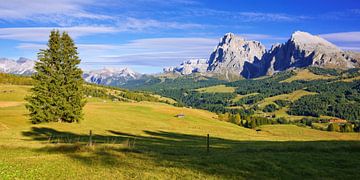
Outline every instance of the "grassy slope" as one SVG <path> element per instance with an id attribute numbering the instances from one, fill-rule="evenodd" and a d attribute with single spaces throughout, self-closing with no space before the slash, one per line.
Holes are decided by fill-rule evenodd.
<path id="1" fill-rule="evenodd" d="M 85 120 L 78 124 L 54 123 L 33 125 L 28 122 L 22 98 L 29 87 L 21 86 L 0 85 L 1 89 L 13 89 L 8 93 L 0 92 L 0 103 L 12 101 L 20 104 L 0 108 L 0 177 L 4 179 L 20 178 L 25 179 L 35 178 L 60 179 L 76 178 L 80 179 L 129 178 L 141 179 L 154 178 L 158 179 L 183 178 L 187 179 L 202 178 L 240 179 L 245 178 L 293 178 L 301 176 L 309 178 L 321 177 L 326 178 L 359 178 L 357 171 L 360 164 L 360 143 L 351 140 L 360 140 L 359 135 L 354 133 L 336 133 L 320 131 L 288 125 L 263 126 L 262 131 L 258 132 L 214 119 L 215 114 L 206 111 L 184 108 L 178 108 L 164 104 L 143 102 L 139 103 L 107 102 L 95 98 L 91 98 L 85 108 Z M 88 141 L 88 130 L 93 130 L 97 144 L 93 149 L 83 145 Z M 208 132 L 212 138 L 210 155 L 206 154 L 205 145 L 205 136 Z M 178 119 L 173 116 L 179 113 L 185 113 L 185 118 Z M 135 140 L 135 147 L 129 147 L 127 140 L 132 144 Z M 69 141 L 77 141 L 74 143 L 64 143 Z M 52 143 L 59 141 L 59 145 Z"/>
<path id="2" fill-rule="evenodd" d="M 316 93 L 309 92 L 304 90 L 298 90 L 288 94 L 283 94 L 271 97 L 266 98 L 260 103 L 259 104 L 260 108 L 262 108 L 269 104 L 274 103 L 274 101 L 279 100 L 287 100 L 292 101 L 292 102 L 297 100 L 303 96 L 307 95 L 316 94 Z"/>
<path id="3" fill-rule="evenodd" d="M 235 87 L 228 87 L 224 85 L 215 85 L 217 86 L 212 86 L 204 88 L 201 88 L 197 89 L 197 91 L 207 93 L 233 93 L 235 91 Z"/>
<path id="4" fill-rule="evenodd" d="M 297 80 L 308 80 L 308 81 L 312 80 L 327 79 L 334 78 L 333 76 L 317 75 L 313 73 L 306 69 L 300 69 L 296 71 L 296 75 L 293 76 L 281 82 L 291 82 Z"/>

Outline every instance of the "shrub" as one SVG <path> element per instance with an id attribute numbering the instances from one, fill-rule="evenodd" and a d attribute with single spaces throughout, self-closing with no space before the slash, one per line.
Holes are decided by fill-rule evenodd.
<path id="1" fill-rule="evenodd" d="M 263 110 L 263 112 L 273 112 L 277 110 L 276 105 L 274 104 L 269 104 L 265 106 Z"/>
<path id="2" fill-rule="evenodd" d="M 331 132 L 337 131 L 335 132 L 340 132 L 340 128 L 339 124 L 335 123 L 331 123 L 331 125 L 330 123 L 327 129 L 329 131 L 333 131 Z"/>

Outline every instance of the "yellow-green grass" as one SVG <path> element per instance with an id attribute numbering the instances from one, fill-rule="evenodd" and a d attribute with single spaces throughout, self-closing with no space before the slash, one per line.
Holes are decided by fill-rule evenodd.
<path id="1" fill-rule="evenodd" d="M 293 76 L 283 81 L 280 82 L 291 82 L 297 80 L 307 80 L 309 81 L 314 80 L 325 79 L 329 79 L 334 78 L 333 76 L 321 75 L 317 75 L 313 73 L 306 69 L 303 69 L 296 71 L 296 75 Z"/>
<path id="2" fill-rule="evenodd" d="M 162 101 L 166 101 L 170 103 L 171 104 L 176 104 L 177 103 L 174 99 L 166 97 L 164 97 L 159 95 L 153 94 L 155 95 L 151 95 L 157 98 Z"/>
<path id="3" fill-rule="evenodd" d="M 23 102 L 26 95 L 30 88 L 30 86 L 11 85 L 8 85 L 0 84 L 0 101 L 18 101 Z"/>
<path id="4" fill-rule="evenodd" d="M 235 92 L 235 87 L 230 87 L 223 85 L 215 85 L 217 86 L 213 86 L 202 88 L 197 89 L 197 91 L 205 93 L 231 93 Z"/>
<path id="5" fill-rule="evenodd" d="M 260 104 L 259 102 L 259 107 L 262 108 L 269 104 L 274 103 L 274 101 L 278 100 L 282 100 L 295 101 L 302 97 L 302 96 L 316 94 L 316 93 L 303 90 L 297 90 L 293 92 L 288 94 L 283 94 L 271 97 L 265 98 Z"/>
<path id="6" fill-rule="evenodd" d="M 301 176 L 305 178 L 344 178 L 357 179 L 360 153 L 359 135 L 355 133 L 341 133 L 321 131 L 289 125 L 282 125 L 262 126 L 260 132 L 217 120 L 215 114 L 201 110 L 175 107 L 166 104 L 145 102 L 136 103 L 114 102 L 94 98 L 90 99 L 84 109 L 84 120 L 79 123 L 47 123 L 36 125 L 29 123 L 26 109 L 18 94 L 13 93 L 6 96 L 0 101 L 22 102 L 18 106 L 0 107 L 0 179 L 243 179 L 286 178 L 295 179 Z M 93 130 L 95 147 L 87 147 L 89 130 Z M 210 152 L 206 153 L 206 134 L 210 134 Z M 13 86 L 14 91 L 22 91 L 30 88 Z M 185 118 L 175 118 L 175 114 L 184 114 Z M 329 173 L 329 168 L 337 173 Z"/>
<path id="7" fill-rule="evenodd" d="M 284 107 L 280 109 L 275 111 L 276 112 L 270 113 L 264 113 L 268 115 L 269 115 L 269 116 L 273 114 L 278 118 L 282 117 L 287 119 L 288 120 L 292 121 L 295 120 L 299 120 L 306 117 L 307 116 L 303 116 L 289 115 L 287 112 L 288 108 L 286 107 Z"/>
<path id="8" fill-rule="evenodd" d="M 237 96 L 232 100 L 235 102 L 239 101 L 240 99 L 246 97 L 256 95 L 259 93 L 251 93 L 249 94 L 243 95 L 237 94 Z"/>

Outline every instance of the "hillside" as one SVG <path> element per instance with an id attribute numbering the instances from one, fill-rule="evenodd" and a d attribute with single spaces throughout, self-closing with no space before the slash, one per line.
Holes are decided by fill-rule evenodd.
<path id="1" fill-rule="evenodd" d="M 307 178 L 314 178 L 320 175 L 325 178 L 343 177 L 354 178 L 358 177 L 356 169 L 360 165 L 358 160 L 360 149 L 360 144 L 354 141 L 360 140 L 358 134 L 348 133 L 325 132 L 291 125 L 274 125 L 262 126 L 260 131 L 244 128 L 227 122 L 219 121 L 216 114 L 207 111 L 188 108 L 176 107 L 162 103 L 141 101 L 122 102 L 109 100 L 108 97 L 87 97 L 88 102 L 84 110 L 85 116 L 82 122 L 73 124 L 63 123 L 47 123 L 39 125 L 34 125 L 29 122 L 23 98 L 31 86 L 0 84 L 0 171 L 0 176 L 6 179 L 18 178 L 22 179 L 55 178 L 66 179 L 71 177 L 76 179 L 121 178 L 127 179 L 134 178 L 148 179 L 195 178 L 207 179 L 212 178 L 226 179 L 251 178 L 285 178 L 303 176 L 305 170 Z M 91 147 L 86 146 L 89 140 L 89 130 L 92 130 L 95 146 Z M 206 153 L 206 134 L 210 134 L 210 154 Z M 329 168 L 337 172 L 336 175 L 327 173 Z M 176 118 L 176 114 L 184 114 L 185 118 Z M 114 90 L 104 88 L 109 92 Z"/>
<path id="2" fill-rule="evenodd" d="M 213 79 L 205 79 L 197 81 L 200 76 L 186 76 L 164 81 L 157 80 L 153 80 L 151 84 L 140 84 L 128 88 L 139 89 L 156 93 L 177 100 L 179 106 L 192 107 L 209 110 L 218 114 L 240 114 L 242 119 L 247 119 L 247 117 L 265 117 L 271 121 L 282 122 L 294 121 L 294 123 L 302 121 L 305 118 L 309 118 L 313 121 L 327 121 L 331 119 L 341 118 L 353 123 L 356 128 L 360 118 L 360 81 L 358 81 L 360 74 L 359 69 L 340 70 L 338 69 L 326 69 L 315 67 L 307 67 L 309 68 L 298 69 L 281 72 L 271 76 L 248 80 L 247 79 L 230 82 L 220 81 Z"/>

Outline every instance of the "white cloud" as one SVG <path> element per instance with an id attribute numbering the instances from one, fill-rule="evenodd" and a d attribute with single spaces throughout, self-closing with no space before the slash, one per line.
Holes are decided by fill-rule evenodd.
<path id="1" fill-rule="evenodd" d="M 218 43 L 218 39 L 212 38 L 153 38 L 149 39 L 141 39 L 135 40 L 125 44 L 118 45 L 116 50 L 107 51 L 108 54 L 97 55 L 99 61 L 111 62 L 115 62 L 120 63 L 126 65 L 137 65 L 158 66 L 160 67 L 172 65 L 176 65 L 185 60 L 191 58 L 208 58 L 212 50 L 216 45 Z"/>
<path id="2" fill-rule="evenodd" d="M 320 34 L 320 36 L 330 41 L 339 42 L 360 42 L 360 31 L 357 31 L 353 32 L 344 32 L 334 33 L 324 34 Z"/>
<path id="3" fill-rule="evenodd" d="M 184 23 L 173 21 L 160 21 L 153 19 L 145 19 L 131 18 L 127 18 L 124 20 L 119 20 L 118 25 L 123 31 L 141 31 L 151 29 L 195 29 L 204 28 L 207 26 L 205 25 L 193 23 Z"/>
<path id="4" fill-rule="evenodd" d="M 294 21 L 300 19 L 300 17 L 287 15 L 288 14 L 270 13 L 269 13 L 251 12 L 241 12 L 237 14 L 237 16 L 245 21 Z"/>
<path id="5" fill-rule="evenodd" d="M 57 29 L 60 31 L 65 31 L 69 33 L 75 39 L 82 36 L 86 36 L 90 35 L 106 33 L 113 33 L 118 31 L 117 29 L 113 27 L 91 26 L 77 26 L 73 27 L 32 27 L 10 28 L 0 28 L 0 39 L 6 39 L 22 41 L 37 41 L 35 42 L 47 41 L 49 35 L 51 30 Z"/>
<path id="6" fill-rule="evenodd" d="M 171 12 L 167 12 L 173 15 L 181 16 L 194 17 L 203 17 L 216 18 L 220 18 L 224 20 L 234 20 L 242 22 L 289 22 L 298 21 L 300 20 L 309 19 L 310 17 L 302 15 L 295 15 L 283 13 L 269 13 L 253 11 L 241 11 L 243 12 L 235 11 L 226 11 L 204 8 L 189 8 L 189 9 L 182 11 L 177 12 L 175 11 Z"/>
<path id="7" fill-rule="evenodd" d="M 0 19 L 5 21 L 24 20 L 34 22 L 51 23 L 55 23 L 61 26 L 63 25 L 67 26 L 73 24 L 76 19 L 112 19 L 112 17 L 107 15 L 93 13 L 85 10 L 85 6 L 92 6 L 96 5 L 95 0 L 55 0 L 57 1 L 49 0 L 13 0 L 9 1 L 2 1 L 0 4 Z"/>
<path id="8" fill-rule="evenodd" d="M 281 40 L 281 41 L 289 39 L 286 37 L 282 37 L 276 36 L 265 34 L 241 34 L 239 35 L 247 39 L 248 40 Z"/>
<path id="9" fill-rule="evenodd" d="M 360 46 L 340 46 L 341 49 L 345 50 L 356 51 L 360 51 Z"/>
<path id="10" fill-rule="evenodd" d="M 211 52 L 218 42 L 218 38 L 151 38 L 149 39 L 138 39 L 122 44 L 77 44 L 79 51 L 80 58 L 85 62 L 88 63 L 92 62 L 101 64 L 104 63 L 114 63 L 124 65 L 141 65 L 163 67 L 165 66 L 176 65 L 185 60 L 191 58 L 208 58 Z M 38 50 L 46 47 L 45 43 L 20 43 L 17 48 L 36 52 Z"/>
<path id="11" fill-rule="evenodd" d="M 343 32 L 324 34 L 320 34 L 321 37 L 324 38 L 340 47 L 340 48 L 345 50 L 360 51 L 360 31 L 355 31 L 353 32 Z"/>

